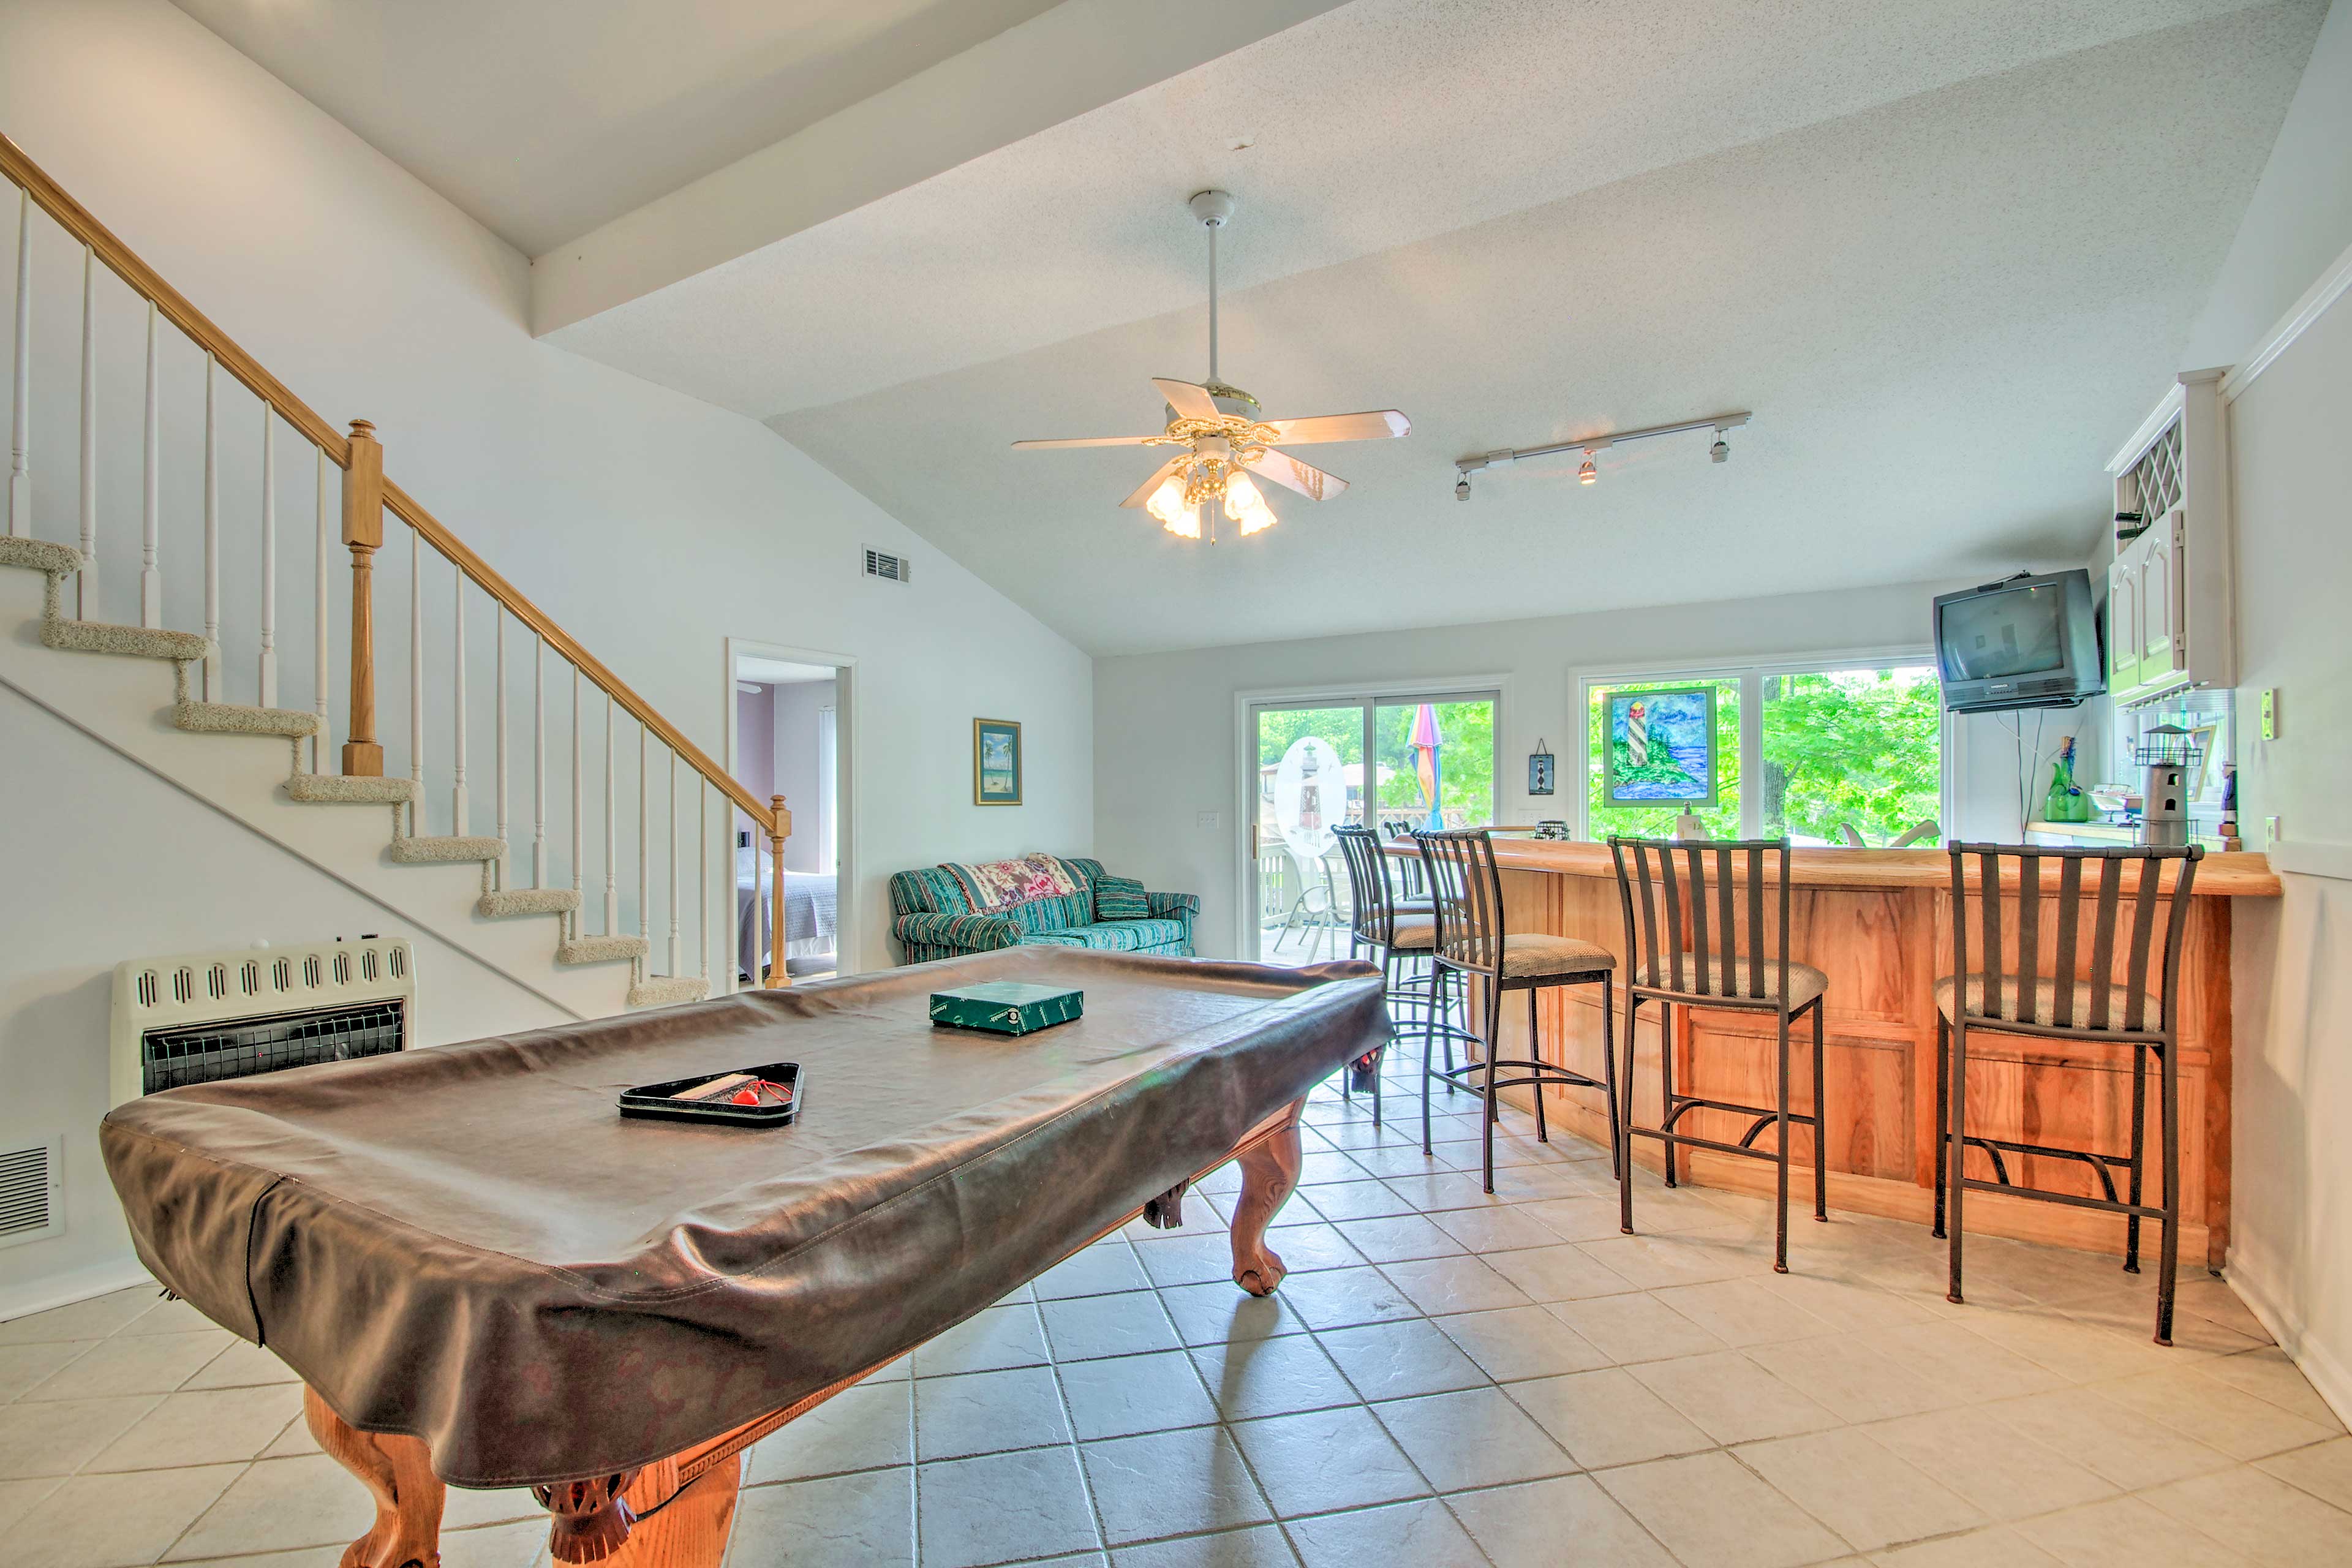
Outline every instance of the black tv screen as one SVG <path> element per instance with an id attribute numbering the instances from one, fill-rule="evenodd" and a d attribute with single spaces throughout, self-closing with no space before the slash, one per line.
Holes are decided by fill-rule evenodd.
<path id="1" fill-rule="evenodd" d="M 2064 660 L 2062 635 L 2065 613 L 2064 591 L 2053 584 L 1985 594 L 1948 605 L 1944 616 L 1943 644 L 1950 678 L 1963 682 L 2062 669 Z"/>

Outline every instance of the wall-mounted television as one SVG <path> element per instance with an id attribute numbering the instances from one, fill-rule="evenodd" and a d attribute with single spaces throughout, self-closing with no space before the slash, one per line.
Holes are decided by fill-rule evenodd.
<path id="1" fill-rule="evenodd" d="M 1934 600 L 1935 637 L 1946 710 L 1963 712 L 2074 706 L 2105 690 L 2105 669 L 2087 570 L 2037 575 L 2024 574 L 1969 590 L 1940 595 Z"/>

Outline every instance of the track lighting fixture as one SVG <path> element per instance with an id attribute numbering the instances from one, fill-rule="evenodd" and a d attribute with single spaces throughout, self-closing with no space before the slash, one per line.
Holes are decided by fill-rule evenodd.
<path id="1" fill-rule="evenodd" d="M 1454 489 L 1458 500 L 1469 500 L 1471 475 L 1476 471 L 1521 460 L 1581 450 L 1583 457 L 1576 476 L 1579 483 L 1589 486 L 1598 481 L 1595 455 L 1603 448 L 1635 440 L 1713 429 L 1715 437 L 1708 450 L 1711 462 L 1720 464 L 1728 460 L 1727 432 L 1748 424 L 1753 414 L 1743 410 L 1696 419 L 1558 442 L 1535 447 L 1497 449 L 1455 459 L 1459 477 Z"/>

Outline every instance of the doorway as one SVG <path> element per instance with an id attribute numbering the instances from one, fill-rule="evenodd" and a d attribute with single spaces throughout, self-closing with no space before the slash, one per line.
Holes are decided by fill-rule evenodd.
<path id="1" fill-rule="evenodd" d="M 1350 897 L 1334 828 L 1341 824 L 1371 826 L 1388 838 L 1424 826 L 1453 828 L 1491 826 L 1496 810 L 1495 763 L 1501 700 L 1499 689 L 1404 691 L 1259 700 L 1246 703 L 1244 794 L 1247 839 L 1243 952 L 1265 963 L 1304 963 L 1347 954 Z"/>
<path id="2" fill-rule="evenodd" d="M 728 642 L 727 764 L 731 775 L 760 801 L 783 796 L 793 822 L 783 850 L 784 977 L 789 984 L 856 972 L 853 865 L 855 660 L 845 657 L 730 638 Z M 735 891 L 734 988 L 772 983 L 774 858 L 763 834 L 738 811 L 730 834 Z"/>

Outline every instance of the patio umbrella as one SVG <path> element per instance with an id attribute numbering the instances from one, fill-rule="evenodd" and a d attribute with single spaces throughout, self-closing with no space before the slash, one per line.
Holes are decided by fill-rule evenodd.
<path id="1" fill-rule="evenodd" d="M 1413 764 L 1429 809 L 1422 826 L 1432 831 L 1443 830 L 1444 826 L 1440 805 L 1440 789 L 1442 778 L 1441 749 L 1444 743 L 1433 706 L 1424 702 L 1418 707 L 1408 741 L 1408 748 L 1413 754 Z"/>

